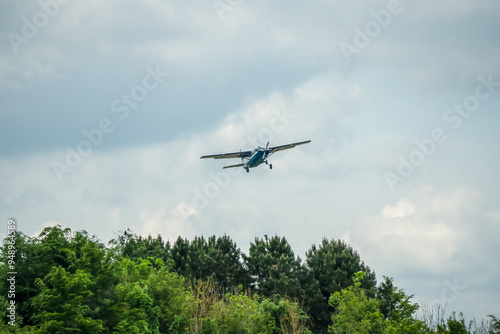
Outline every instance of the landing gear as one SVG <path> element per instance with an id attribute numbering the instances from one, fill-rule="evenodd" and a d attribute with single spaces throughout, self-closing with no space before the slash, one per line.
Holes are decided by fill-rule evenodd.
<path id="1" fill-rule="evenodd" d="M 247 173 L 249 173 L 249 167 L 245 167 Z"/>
<path id="2" fill-rule="evenodd" d="M 272 165 L 271 163 L 270 165 L 266 159 L 265 162 L 268 166 L 269 165 L 269 168 L 272 169 Z"/>

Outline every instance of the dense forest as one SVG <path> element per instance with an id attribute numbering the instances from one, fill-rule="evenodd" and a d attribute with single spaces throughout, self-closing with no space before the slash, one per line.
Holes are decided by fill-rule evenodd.
<path id="1" fill-rule="evenodd" d="M 374 271 L 365 264 L 355 250 L 343 241 L 326 239 L 308 250 L 304 261 L 295 255 L 286 239 L 278 236 L 257 238 L 250 245 L 248 254 L 243 254 L 229 236 L 196 237 L 192 240 L 178 238 L 172 245 L 160 237 L 143 237 L 126 230 L 106 245 L 84 231 L 74 231 L 58 226 L 44 229 L 38 237 L 30 237 L 15 231 L 15 237 L 4 240 L 0 256 L 0 333 L 284 333 L 500 333 L 500 317 L 490 315 L 480 322 L 467 322 L 462 314 L 452 313 L 446 319 L 441 312 L 424 312 L 428 315 L 420 318 L 415 315 L 420 305 L 413 302 L 413 297 L 394 285 L 394 279 L 387 277 L 378 285 Z M 15 264 L 15 282 L 11 277 L 9 264 Z M 15 300 L 15 312 L 10 304 Z"/>

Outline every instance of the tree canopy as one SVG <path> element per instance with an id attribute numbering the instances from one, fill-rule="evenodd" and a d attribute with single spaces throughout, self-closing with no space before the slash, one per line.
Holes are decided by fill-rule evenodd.
<path id="1" fill-rule="evenodd" d="M 419 306 L 411 301 L 413 297 L 394 285 L 393 278 L 384 277 L 384 281 L 377 285 L 375 274 L 360 258 L 359 254 L 343 241 L 323 239 L 320 245 L 311 245 L 304 262 L 294 253 L 286 238 L 277 236 L 257 238 L 250 245 L 248 255 L 243 253 L 229 236 L 194 237 L 193 241 L 180 237 L 171 244 L 159 235 L 155 237 L 143 237 L 128 230 L 121 233 L 106 245 L 84 231 L 75 231 L 58 226 L 45 229 L 35 238 L 16 231 L 14 240 L 5 240 L 0 252 L 0 333 L 272 333 L 480 333 L 472 323 L 466 324 L 463 315 L 452 314 L 448 319 L 432 324 L 414 317 Z M 490 314 L 490 321 L 481 323 L 484 334 L 499 333 L 498 318 Z M 15 278 L 15 298 L 8 297 L 11 288 L 8 262 L 13 259 L 18 269 Z M 11 300 L 15 301 L 15 323 L 9 315 Z M 15 256 L 8 252 L 13 243 L 16 249 Z"/>

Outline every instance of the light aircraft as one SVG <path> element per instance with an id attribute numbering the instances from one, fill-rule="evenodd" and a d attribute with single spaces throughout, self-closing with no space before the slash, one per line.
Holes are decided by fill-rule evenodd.
<path id="1" fill-rule="evenodd" d="M 267 159 L 273 154 L 280 151 L 293 148 L 299 145 L 307 144 L 311 142 L 311 140 L 310 140 L 284 145 L 273 147 L 269 147 L 269 141 L 265 148 L 259 146 L 252 151 L 243 151 L 237 152 L 202 156 L 201 159 L 211 158 L 218 159 L 241 158 L 242 162 L 241 164 L 232 165 L 223 167 L 224 169 L 228 168 L 243 167 L 248 173 L 250 168 L 256 167 L 264 163 L 268 165 L 271 170 L 273 165 L 269 163 Z"/>

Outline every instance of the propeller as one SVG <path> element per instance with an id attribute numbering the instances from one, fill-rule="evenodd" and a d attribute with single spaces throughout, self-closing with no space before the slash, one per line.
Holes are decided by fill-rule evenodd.
<path id="1" fill-rule="evenodd" d="M 265 159 L 267 158 L 269 154 L 268 147 L 270 143 L 268 140 L 264 153 L 264 159 Z"/>

